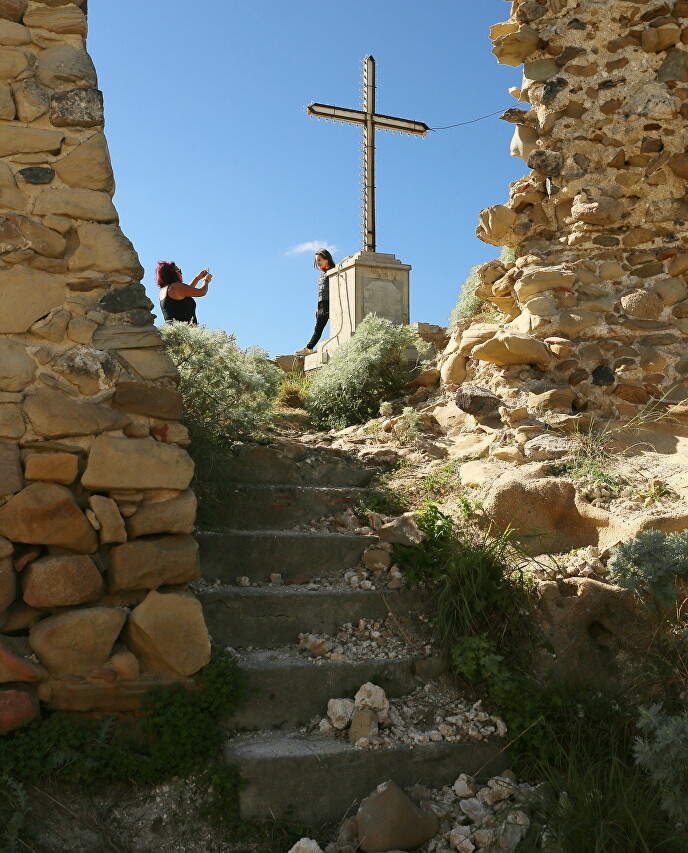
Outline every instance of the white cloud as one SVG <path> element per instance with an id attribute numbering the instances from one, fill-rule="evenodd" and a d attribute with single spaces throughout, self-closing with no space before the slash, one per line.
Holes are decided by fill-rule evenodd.
<path id="1" fill-rule="evenodd" d="M 307 241 L 294 246 L 288 249 L 284 254 L 287 256 L 299 255 L 304 253 L 315 252 L 319 249 L 326 249 L 332 253 L 336 251 L 336 246 L 332 245 L 325 241 Z"/>

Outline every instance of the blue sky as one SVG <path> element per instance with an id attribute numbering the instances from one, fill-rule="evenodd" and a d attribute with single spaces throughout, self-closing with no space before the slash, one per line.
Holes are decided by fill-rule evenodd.
<path id="1" fill-rule="evenodd" d="M 294 247 L 315 242 L 330 244 L 336 261 L 360 249 L 360 130 L 353 126 L 309 118 L 303 109 L 311 100 L 359 109 L 361 59 L 369 52 L 377 59 L 377 111 L 440 126 L 463 121 L 515 105 L 507 89 L 520 83 L 520 69 L 499 66 L 490 51 L 489 26 L 508 18 L 510 4 L 499 0 L 195 0 L 89 0 L 89 46 L 105 96 L 106 127 L 117 183 L 116 203 L 123 229 L 141 255 L 149 295 L 155 300 L 154 266 L 159 258 L 178 262 L 187 280 L 209 264 L 215 277 L 209 295 L 199 302 L 199 321 L 235 334 L 241 346 L 260 345 L 275 356 L 303 346 L 312 332 L 317 280 L 310 252 L 296 253 Z M 498 251 L 474 238 L 479 209 L 507 199 L 508 184 L 528 171 L 523 162 L 508 155 L 512 126 L 496 118 L 422 137 L 377 132 L 377 247 L 411 265 L 411 320 L 444 324 L 469 267 L 496 256 Z"/>

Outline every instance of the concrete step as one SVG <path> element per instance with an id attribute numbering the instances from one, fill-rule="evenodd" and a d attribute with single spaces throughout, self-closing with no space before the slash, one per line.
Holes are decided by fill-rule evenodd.
<path id="1" fill-rule="evenodd" d="M 291 733 L 282 735 L 271 733 L 249 738 L 241 736 L 226 743 L 224 754 L 226 764 L 238 766 L 244 786 L 240 794 L 241 817 L 245 819 L 256 818 L 287 819 L 313 826 L 336 821 L 355 812 L 360 800 L 370 794 L 381 783 L 391 779 L 403 787 L 419 783 L 436 787 L 453 783 L 462 772 L 485 779 L 503 772 L 508 766 L 508 757 L 501 744 L 484 742 L 466 743 L 431 743 L 412 746 L 394 745 L 372 750 L 358 750 L 343 741 Z"/>
<path id="2" fill-rule="evenodd" d="M 198 593 L 210 633 L 214 641 L 237 648 L 269 648 L 295 643 L 301 631 L 333 635 L 344 622 L 356 623 L 361 619 L 386 619 L 390 612 L 403 619 L 407 614 L 425 612 L 428 608 L 427 598 L 416 591 L 311 590 L 298 587 L 234 587 Z"/>
<path id="3" fill-rule="evenodd" d="M 246 677 L 247 699 L 227 723 L 231 728 L 247 731 L 268 729 L 293 728 L 308 724 L 314 717 L 325 715 L 329 698 L 353 697 L 363 683 L 370 681 L 383 688 L 388 696 L 397 697 L 409 693 L 419 685 L 439 676 L 441 665 L 437 658 L 354 662 L 332 662 L 324 659 L 321 663 L 311 662 L 292 649 L 279 650 L 275 649 L 239 653 L 239 664 Z"/>
<path id="4" fill-rule="evenodd" d="M 230 482 L 251 484 L 266 483 L 279 484 L 294 483 L 339 487 L 367 485 L 375 474 L 375 469 L 367 467 L 342 451 L 323 447 L 310 447 L 299 442 L 280 442 L 269 446 L 239 443 L 215 462 L 212 471 L 212 479 L 218 483 Z"/>
<path id="5" fill-rule="evenodd" d="M 367 489 L 356 487 L 329 487 L 309 485 L 281 484 L 247 484 L 225 483 L 202 487 L 204 491 L 212 490 L 212 495 L 204 494 L 200 500 L 199 525 L 206 528 L 229 527 L 235 530 L 278 529 L 288 529 L 298 524 L 315 520 L 324 516 L 337 514 L 353 507 L 371 492 Z"/>
<path id="6" fill-rule="evenodd" d="M 365 548 L 379 541 L 377 537 L 352 534 L 312 534 L 292 531 L 237 530 L 200 531 L 195 536 L 200 546 L 202 577 L 234 583 L 238 576 L 247 576 L 253 581 L 268 580 L 271 573 L 280 572 L 285 579 L 290 575 L 305 573 L 311 577 L 331 577 L 358 565 Z"/>

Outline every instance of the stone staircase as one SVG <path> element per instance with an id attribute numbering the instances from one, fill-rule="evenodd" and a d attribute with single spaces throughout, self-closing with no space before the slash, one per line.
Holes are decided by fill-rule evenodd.
<path id="1" fill-rule="evenodd" d="M 238 766 L 245 784 L 240 796 L 242 817 L 288 819 L 314 825 L 338 820 L 378 784 L 391 778 L 401 785 L 419 783 L 440 785 L 452 782 L 461 772 L 489 774 L 501 771 L 507 760 L 496 745 L 485 743 L 431 743 L 409 746 L 401 744 L 368 750 L 357 749 L 343 741 L 307 732 L 304 728 L 315 717 L 325 716 L 329 698 L 350 697 L 368 680 L 382 687 L 389 697 L 404 696 L 440 673 L 436 658 L 372 659 L 358 662 L 310 661 L 296 651 L 299 632 L 334 634 L 343 623 L 386 618 L 392 611 L 400 621 L 427 606 L 415 592 L 324 587 L 308 579 L 334 579 L 358 564 L 365 548 L 378 538 L 348 533 L 314 533 L 290 528 L 351 507 L 362 497 L 374 472 L 354 463 L 340 452 L 287 442 L 269 447 L 241 445 L 231 462 L 223 465 L 217 483 L 201 486 L 200 541 L 204 588 L 198 593 L 213 640 L 236 650 L 247 681 L 248 699 L 226 725 L 234 734 L 225 747 L 226 762 Z M 268 585 L 271 573 L 281 573 L 286 585 Z M 249 578 L 253 586 L 237 586 L 237 577 Z"/>

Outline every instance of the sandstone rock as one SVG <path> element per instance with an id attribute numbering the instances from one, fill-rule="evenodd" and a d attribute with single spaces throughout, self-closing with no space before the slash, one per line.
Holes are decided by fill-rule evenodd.
<path id="1" fill-rule="evenodd" d="M 415 516 L 413 512 L 408 512 L 395 519 L 382 525 L 378 533 L 379 537 L 384 541 L 409 546 L 420 543 L 426 536 L 419 529 L 415 520 Z"/>
<path id="2" fill-rule="evenodd" d="M 552 267 L 531 267 L 525 268 L 521 277 L 516 283 L 514 288 L 520 301 L 525 302 L 540 293 L 558 288 L 572 288 L 576 278 L 576 272 L 562 267 L 556 266 Z"/>
<path id="3" fill-rule="evenodd" d="M 353 713 L 349 730 L 349 741 L 354 744 L 361 739 L 366 739 L 378 735 L 378 720 L 375 711 L 368 709 L 355 709 Z"/>
<path id="4" fill-rule="evenodd" d="M 0 316 L 0 334 L 20 334 L 25 332 L 41 317 L 47 314 L 54 308 L 63 303 L 66 293 L 66 283 L 63 278 L 45 273 L 40 273 L 24 268 L 15 267 L 11 269 L 0 269 L 0 291 L 3 295 L 3 310 Z"/>
<path id="5" fill-rule="evenodd" d="M 17 49 L 0 47 L 0 80 L 14 80 L 29 68 L 29 61 L 25 52 Z"/>
<path id="6" fill-rule="evenodd" d="M 25 80 L 20 83 L 14 84 L 13 89 L 14 99 L 18 116 L 20 121 L 29 123 L 43 115 L 48 111 L 50 103 L 50 97 L 48 92 L 41 86 L 33 80 Z"/>
<path id="7" fill-rule="evenodd" d="M 524 125 L 519 125 L 515 127 L 510 147 L 510 152 L 511 156 L 518 157 L 527 162 L 529 156 L 535 150 L 539 135 L 535 128 Z"/>
<path id="8" fill-rule="evenodd" d="M 488 462 L 483 462 L 474 460 L 462 464 L 459 470 L 459 476 L 461 484 L 474 487 L 481 487 L 494 477 L 496 470 L 495 465 Z"/>
<path id="9" fill-rule="evenodd" d="M 43 665 L 54 675 L 87 675 L 94 669 L 104 666 L 110 656 L 114 644 L 125 622 L 126 615 L 123 610 L 107 607 L 92 607 L 68 611 L 43 619 L 30 629 L 29 644 Z"/>
<path id="10" fill-rule="evenodd" d="M 64 44 L 43 50 L 39 55 L 38 76 L 40 83 L 50 89 L 59 90 L 69 89 L 75 87 L 89 87 L 93 88 L 97 86 L 97 77 L 93 62 L 86 51 Z"/>
<path id="11" fill-rule="evenodd" d="M 556 76 L 560 71 L 559 67 L 555 61 L 551 59 L 541 59 L 525 63 L 523 71 L 523 82 L 521 88 L 522 92 L 535 82 L 544 82 Z"/>
<path id="12" fill-rule="evenodd" d="M 565 311 L 560 314 L 559 319 L 559 328 L 562 333 L 569 336 L 574 337 L 583 330 L 587 329 L 600 323 L 600 318 L 596 313 L 579 308 L 569 311 Z"/>
<path id="13" fill-rule="evenodd" d="M 659 296 L 665 306 L 670 306 L 684 299 L 688 296 L 688 288 L 683 280 L 677 278 L 666 278 L 652 284 L 651 290 Z"/>
<path id="14" fill-rule="evenodd" d="M 483 505 L 483 509 L 501 531 L 510 525 L 516 529 L 516 537 L 529 552 L 539 554 L 545 552 L 558 553 L 592 544 L 597 545 L 600 538 L 600 531 L 609 526 L 611 520 L 609 514 L 589 504 L 578 496 L 573 483 L 554 478 L 523 480 L 514 475 L 505 474 L 494 483 Z"/>
<path id="15" fill-rule="evenodd" d="M 53 163 L 53 167 L 63 182 L 69 186 L 111 193 L 115 189 L 109 152 L 105 136 L 101 133 L 96 133 L 70 153 Z M 97 258 L 102 253 L 107 258 L 113 249 L 106 246 L 101 249 L 98 244 L 100 240 L 113 239 L 108 236 L 111 231 L 116 237 L 114 251 L 120 243 L 132 254 L 133 248 L 116 226 L 103 227 L 83 225 L 79 227 L 80 242 L 92 251 Z M 75 268 L 89 268 L 83 256 Z M 111 267 L 115 261 L 111 260 L 108 263 Z M 131 263 L 125 259 L 125 264 Z"/>
<path id="16" fill-rule="evenodd" d="M 576 221 L 594 225 L 607 225 L 617 223 L 624 210 L 624 205 L 621 200 L 612 198 L 606 196 L 592 199 L 580 194 L 575 199 L 571 211 L 571 218 Z"/>
<path id="17" fill-rule="evenodd" d="M 34 694 L 24 690 L 15 688 L 0 691 L 0 734 L 14 730 L 39 717 L 40 711 L 38 700 Z"/>
<path id="18" fill-rule="evenodd" d="M 104 122 L 103 99 L 102 92 L 96 89 L 77 88 L 54 94 L 51 99 L 50 122 L 57 127 L 89 127 L 102 126 Z"/>
<path id="19" fill-rule="evenodd" d="M 0 534 L 15 542 L 42 545 L 54 545 L 66 548 L 78 553 L 93 553 L 97 548 L 98 544 L 95 532 L 75 502 L 71 493 L 66 487 L 52 483 L 33 483 L 12 497 L 4 506 L 0 507 Z"/>
<path id="20" fill-rule="evenodd" d="M 530 393 L 528 397 L 527 405 L 529 409 L 533 409 L 541 411 L 558 411 L 570 412 L 573 404 L 576 399 L 576 393 L 569 387 L 561 387 L 546 391 L 540 394 Z"/>
<path id="21" fill-rule="evenodd" d="M 0 157 L 26 153 L 48 153 L 55 154 L 59 153 L 64 139 L 64 132 L 31 128 L 13 127 L 0 127 Z"/>
<path id="22" fill-rule="evenodd" d="M 35 7 L 26 12 L 23 19 L 25 26 L 40 29 L 63 34 L 74 34 L 86 36 L 87 32 L 86 18 L 82 10 L 71 4 L 57 8 Z"/>
<path id="23" fill-rule="evenodd" d="M 528 56 L 536 50 L 539 36 L 536 30 L 528 26 L 524 26 L 517 30 L 498 37 L 494 40 L 492 53 L 496 56 L 499 63 L 516 67 L 522 64 Z"/>
<path id="24" fill-rule="evenodd" d="M 374 711 L 380 723 L 386 722 L 389 717 L 389 702 L 382 688 L 368 681 L 360 687 L 354 698 L 355 709 L 366 709 Z"/>
<path id="25" fill-rule="evenodd" d="M 152 590 L 140 605 L 136 607 L 130 615 L 126 631 L 126 641 L 128 646 L 142 661 L 148 672 L 172 672 L 187 676 L 192 675 L 208 663 L 210 659 L 210 640 L 204 621 L 200 602 L 188 594 L 168 593 L 162 594 Z"/>
<path id="26" fill-rule="evenodd" d="M 179 420 L 182 415 L 182 401 L 181 394 L 176 390 L 163 387 L 132 382 L 119 382 L 116 387 L 115 395 L 113 401 L 113 407 L 124 409 L 131 412 L 165 420 Z"/>
<path id="27" fill-rule="evenodd" d="M 649 28 L 643 31 L 641 38 L 642 49 L 647 52 L 652 53 L 657 53 L 679 43 L 681 35 L 681 31 L 678 25 L 674 23 L 669 23 L 666 25 L 655 28 Z"/>
<path id="28" fill-rule="evenodd" d="M 17 439 L 22 437 L 25 432 L 25 426 L 19 406 L 13 405 L 0 405 L 0 438 Z"/>
<path id="29" fill-rule="evenodd" d="M 200 579 L 200 564 L 198 543 L 190 536 L 165 536 L 157 538 L 125 543 L 114 548 L 110 551 L 108 571 L 109 585 L 112 592 L 135 589 L 157 589 L 159 586 L 181 584 Z"/>
<path id="30" fill-rule="evenodd" d="M 129 417 L 123 413 L 82 400 L 71 398 L 60 392 L 46 387 L 41 387 L 33 394 L 27 397 L 25 403 L 25 410 L 35 431 L 40 435 L 47 438 L 55 438 L 68 436 L 89 435 L 109 430 L 119 429 L 129 423 Z"/>
<path id="31" fill-rule="evenodd" d="M 381 569 L 386 570 L 390 568 L 392 563 L 392 558 L 389 552 L 378 548 L 372 548 L 363 553 L 362 562 L 366 569 L 377 570 Z"/>
<path id="32" fill-rule="evenodd" d="M 122 681 L 135 680 L 139 678 L 140 672 L 140 668 L 138 660 L 134 654 L 128 651 L 119 651 L 113 653 L 108 663 L 114 670 L 117 674 L 118 679 Z"/>
<path id="33" fill-rule="evenodd" d="M 19 22 L 27 9 L 28 4 L 28 0 L 0 0 L 0 17 L 7 19 L 14 22 Z"/>
<path id="34" fill-rule="evenodd" d="M 98 326 L 96 322 L 87 319 L 83 317 L 75 317 L 68 323 L 67 336 L 71 341 L 86 345 L 91 344 L 93 333 Z"/>
<path id="35" fill-rule="evenodd" d="M 97 519 L 99 526 L 99 536 L 101 544 L 123 543 L 128 539 L 124 521 L 114 500 L 100 495 L 91 495 L 89 499 L 89 504 Z"/>
<path id="36" fill-rule="evenodd" d="M 93 443 L 86 470 L 82 478 L 82 485 L 93 491 L 106 491 L 122 489 L 169 489 L 186 490 L 193 474 L 194 463 L 185 451 L 173 445 L 162 444 L 151 439 L 133 439 L 108 436 L 98 436 Z"/>
<path id="37" fill-rule="evenodd" d="M 455 459 L 459 459 L 467 457 L 474 457 L 481 458 L 485 456 L 496 438 L 496 434 L 491 433 L 487 435 L 467 435 L 460 438 L 454 442 L 450 449 L 449 454 L 450 458 Z"/>
<path id="38" fill-rule="evenodd" d="M 61 258 L 65 255 L 67 248 L 66 240 L 57 232 L 23 216 L 9 215 L 2 222 L 6 234 L 10 225 L 17 230 L 18 234 L 17 248 L 29 248 L 38 254 L 51 258 Z"/>
<path id="39" fill-rule="evenodd" d="M 518 240 L 513 230 L 516 220 L 516 215 L 514 211 L 502 205 L 495 205 L 480 211 L 480 223 L 476 231 L 476 236 L 485 242 L 497 246 L 513 246 L 518 245 Z"/>
<path id="40" fill-rule="evenodd" d="M 116 221 L 118 217 L 117 212 L 108 193 L 99 192 L 87 189 L 67 188 L 51 188 L 43 191 L 38 197 L 34 205 L 34 213 L 41 216 L 54 215 L 71 217 L 76 219 L 107 223 Z"/>
<path id="41" fill-rule="evenodd" d="M 474 384 L 464 383 L 456 396 L 456 404 L 462 410 L 478 418 L 485 417 L 496 414 L 502 403 L 501 399 L 486 389 Z"/>
<path id="42" fill-rule="evenodd" d="M 138 349 L 148 347 L 160 347 L 162 342 L 159 334 L 155 328 L 137 328 L 129 326 L 110 326 L 100 327 L 93 335 L 93 346 L 102 350 L 127 349 Z"/>
<path id="43" fill-rule="evenodd" d="M 10 22 L 3 19 L 0 23 L 0 44 L 8 46 L 19 46 L 31 43 L 31 35 L 28 28 L 16 22 Z"/>
<path id="44" fill-rule="evenodd" d="M 12 96 L 11 87 L 7 84 L 0 84 L 0 118 L 11 122 L 16 116 L 16 106 Z"/>
<path id="45" fill-rule="evenodd" d="M 439 828 L 439 819 L 433 814 L 421 811 L 392 780 L 382 784 L 367 798 L 363 800 L 357 813 L 357 818 L 360 848 L 367 853 L 375 853 L 381 851 L 415 850 L 435 835 Z"/>
<path id="46" fill-rule="evenodd" d="M 5 338 L 0 338 L 0 391 L 8 391 L 13 392 L 22 390 L 33 381 L 35 370 L 35 364 L 23 347 Z"/>
<path id="47" fill-rule="evenodd" d="M 78 387 L 81 393 L 89 396 L 99 393 L 104 386 L 110 387 L 122 372 L 119 364 L 109 353 L 92 349 L 88 347 L 79 347 L 63 354 L 53 364 L 53 370 Z M 74 334 L 74 320 L 68 326 L 70 337 Z"/>
<path id="48" fill-rule="evenodd" d="M 23 593 L 24 601 L 32 608 L 50 608 L 71 606 L 96 601 L 102 596 L 104 589 L 102 577 L 91 557 L 84 555 L 46 556 L 33 561 L 22 575 Z"/>
<path id="49" fill-rule="evenodd" d="M 654 292 L 647 290 L 637 290 L 622 297 L 621 302 L 622 307 L 626 314 L 643 319 L 657 319 L 663 311 L 664 305 L 660 297 Z"/>
<path id="50" fill-rule="evenodd" d="M 461 336 L 459 347 L 457 351 L 460 356 L 466 356 L 470 354 L 475 347 L 492 338 L 499 330 L 499 326 L 495 324 L 486 324 L 476 323 L 465 330 Z"/>
<path id="51" fill-rule="evenodd" d="M 493 363 L 499 366 L 514 364 L 549 364 L 551 357 L 549 351 L 543 343 L 533 338 L 523 334 L 512 333 L 502 330 L 489 340 L 472 349 L 471 356 L 476 359 Z"/>
<path id="52" fill-rule="evenodd" d="M 672 81 L 679 82 L 688 82 L 688 52 L 681 48 L 676 47 L 668 51 L 665 58 L 657 72 L 657 79 L 659 83 L 664 83 Z"/>
<path id="53" fill-rule="evenodd" d="M 652 397 L 645 388 L 640 385 L 626 384 L 620 383 L 613 390 L 613 395 L 628 402 L 639 404 L 646 404 Z"/>
<path id="54" fill-rule="evenodd" d="M 0 441 L 0 495 L 4 495 L 15 494 L 23 489 L 24 483 L 21 466 L 19 448 L 15 443 L 4 442 Z"/>
<path id="55" fill-rule="evenodd" d="M 74 482 L 78 473 L 78 456 L 72 453 L 58 452 L 49 453 L 35 452 L 28 452 L 24 459 L 26 481 L 48 481 L 68 485 Z"/>
<path id="56" fill-rule="evenodd" d="M 673 307 L 672 312 L 673 316 L 682 319 L 688 318 L 688 300 L 678 303 Z"/>
<path id="57" fill-rule="evenodd" d="M 440 372 L 441 382 L 444 385 L 460 385 L 464 380 L 466 376 L 466 365 L 467 359 L 459 354 L 458 352 L 454 352 L 443 361 Z"/>
<path id="58" fill-rule="evenodd" d="M 23 638 L 12 638 L 0 635 L 0 683 L 23 682 L 33 682 L 41 680 L 45 675 L 45 671 L 39 666 L 27 659 L 30 653 L 27 641 Z"/>
<path id="59" fill-rule="evenodd" d="M 524 452 L 527 458 L 533 461 L 548 461 L 557 459 L 568 456 L 574 449 L 574 445 L 572 441 L 568 439 L 551 435 L 541 435 L 528 440 L 523 447 Z"/>
<path id="60" fill-rule="evenodd" d="M 0 558 L 0 615 L 4 613 L 14 601 L 17 593 L 17 583 L 16 574 L 12 558 L 8 555 Z M 3 539 L 1 542 L 6 543 L 12 547 L 10 543 Z"/>
<path id="61" fill-rule="evenodd" d="M 119 357 L 138 373 L 142 379 L 150 381 L 165 377 L 178 378 L 178 372 L 175 364 L 166 352 L 149 349 L 127 349 L 118 353 Z"/>
<path id="62" fill-rule="evenodd" d="M 176 497 L 169 500 L 153 503 L 143 504 L 126 522 L 127 532 L 131 538 L 160 533 L 189 534 L 193 531 L 197 506 L 197 500 L 192 490 L 188 489 Z"/>
<path id="63" fill-rule="evenodd" d="M 45 615 L 45 611 L 31 608 L 21 600 L 19 600 L 0 616 L 0 626 L 5 633 L 9 634 L 13 632 L 25 632 Z"/>
<path id="64" fill-rule="evenodd" d="M 540 601 L 533 614 L 553 653 L 542 657 L 541 666 L 550 672 L 554 670 L 557 678 L 605 686 L 620 677 L 625 668 L 628 655 L 637 653 L 639 647 L 650 640 L 651 618 L 635 602 L 631 594 L 609 585 L 587 578 L 570 578 L 540 584 Z"/>
<path id="65" fill-rule="evenodd" d="M 342 730 L 346 728 L 350 721 L 355 709 L 355 703 L 349 699 L 330 699 L 328 703 L 327 716 L 335 729 Z"/>

